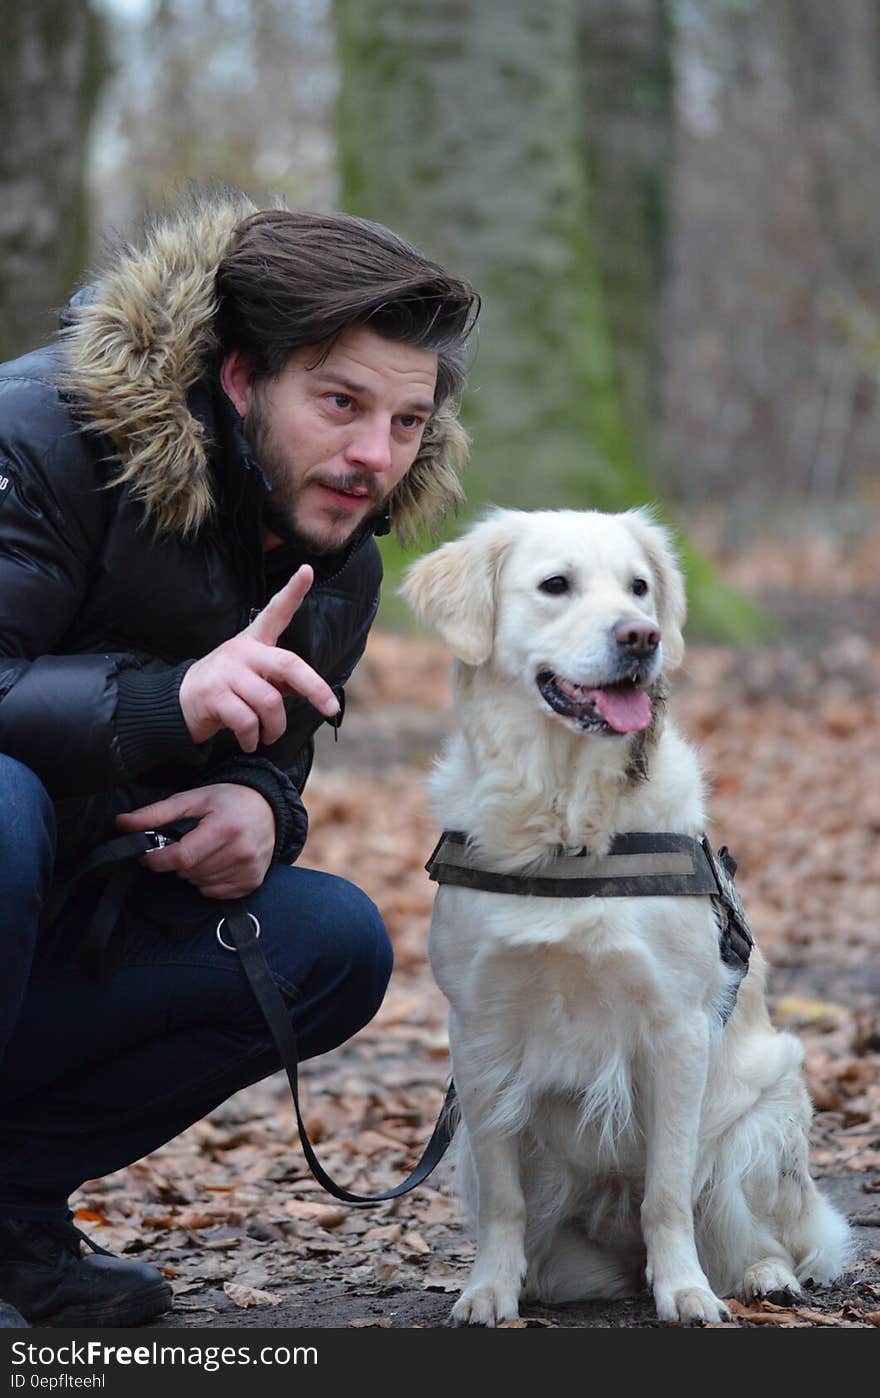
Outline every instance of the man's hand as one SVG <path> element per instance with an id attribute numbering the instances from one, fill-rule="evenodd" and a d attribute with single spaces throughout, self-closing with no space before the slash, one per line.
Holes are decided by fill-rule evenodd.
<path id="1" fill-rule="evenodd" d="M 198 888 L 204 896 L 216 899 L 244 897 L 262 884 L 271 862 L 275 841 L 275 819 L 270 805 L 260 793 L 248 787 L 230 783 L 218 784 L 183 792 L 115 818 L 119 829 L 126 832 L 153 829 L 187 816 L 199 818 L 199 825 L 179 841 L 143 856 L 141 863 L 151 871 L 159 873 L 173 872 Z"/>
<path id="2" fill-rule="evenodd" d="M 338 713 L 339 703 L 329 686 L 306 662 L 291 652 L 277 646 L 277 640 L 287 628 L 313 582 L 313 569 L 304 564 L 271 599 L 249 626 L 193 664 L 185 674 L 179 693 L 179 703 L 189 732 L 195 743 L 202 743 L 222 729 L 232 730 L 244 752 L 254 752 L 260 743 L 272 744 L 284 734 L 287 721 L 282 698 L 295 695 L 306 699 L 328 718 Z"/>

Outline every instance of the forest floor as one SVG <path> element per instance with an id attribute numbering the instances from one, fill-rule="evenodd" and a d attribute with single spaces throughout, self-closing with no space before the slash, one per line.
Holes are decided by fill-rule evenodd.
<path id="1" fill-rule="evenodd" d="M 673 690 L 671 714 L 699 748 L 712 787 L 710 836 L 734 850 L 749 918 L 771 965 L 770 990 L 773 1020 L 801 1036 L 814 1105 L 813 1173 L 853 1222 L 858 1253 L 849 1272 L 836 1286 L 807 1292 L 797 1305 L 734 1305 L 734 1327 L 866 1328 L 880 1324 L 880 706 L 880 528 L 855 531 L 758 539 L 719 560 L 723 573 L 780 618 L 780 635 L 772 644 L 744 649 L 692 644 Z M 149 1158 L 105 1180 L 87 1183 L 75 1198 L 79 1224 L 104 1246 L 155 1261 L 172 1281 L 176 1307 L 155 1327 L 422 1328 L 444 1326 L 473 1256 L 473 1243 L 460 1218 L 445 1162 L 426 1185 L 399 1200 L 360 1210 L 336 1202 L 311 1179 L 301 1156 L 286 1081 L 280 1075 L 248 1089 Z M 402 1179 L 428 1138 L 449 1076 L 444 1002 L 426 967 L 426 940 L 434 888 L 422 867 L 438 836 L 427 806 L 424 777 L 452 721 L 445 650 L 429 640 L 376 631 L 350 689 L 347 716 L 337 745 L 324 734 L 308 792 L 311 832 L 303 863 L 351 877 L 381 907 L 395 945 L 396 965 L 389 993 L 377 1018 L 349 1044 L 302 1070 L 306 1121 L 326 1169 L 356 1191 L 377 1192 Z M 520 1326 L 649 1328 L 657 1325 L 649 1298 L 558 1307 L 526 1306 Z"/>

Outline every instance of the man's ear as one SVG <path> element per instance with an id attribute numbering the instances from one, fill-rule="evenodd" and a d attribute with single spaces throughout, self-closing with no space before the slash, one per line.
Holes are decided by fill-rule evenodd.
<path id="1" fill-rule="evenodd" d="M 240 417 L 245 419 L 250 409 L 254 394 L 254 389 L 249 361 L 240 350 L 232 349 L 223 359 L 220 370 L 220 382 L 224 391 L 235 407 Z"/>
<path id="2" fill-rule="evenodd" d="M 513 511 L 499 511 L 472 528 L 459 540 L 444 545 L 414 563 L 407 571 L 399 591 L 420 621 L 439 635 L 459 659 L 472 666 L 482 665 L 491 656 L 494 640 L 496 604 L 496 583 L 499 566 L 512 537 L 506 519 Z"/>
<path id="3" fill-rule="evenodd" d="M 635 509 L 627 512 L 624 517 L 635 536 L 646 552 L 654 576 L 657 598 L 657 617 L 662 635 L 664 670 L 669 673 L 680 665 L 684 656 L 683 630 L 687 607 L 683 573 L 676 554 L 671 532 L 653 518 L 648 510 Z"/>

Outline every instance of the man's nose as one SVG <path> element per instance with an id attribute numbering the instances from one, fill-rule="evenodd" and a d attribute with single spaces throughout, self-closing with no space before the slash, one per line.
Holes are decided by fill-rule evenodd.
<path id="1" fill-rule="evenodd" d="M 376 472 L 387 471 L 392 464 L 391 437 L 391 425 L 389 421 L 376 417 L 359 423 L 346 452 L 347 461 Z"/>

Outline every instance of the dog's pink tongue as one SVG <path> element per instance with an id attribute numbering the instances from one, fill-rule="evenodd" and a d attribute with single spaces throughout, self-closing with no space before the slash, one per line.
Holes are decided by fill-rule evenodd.
<path id="1" fill-rule="evenodd" d="M 646 692 L 627 685 L 606 687 L 589 692 L 589 697 L 604 720 L 611 728 L 620 733 L 628 733 L 642 730 L 648 727 L 651 721 L 652 709 L 651 699 Z"/>

